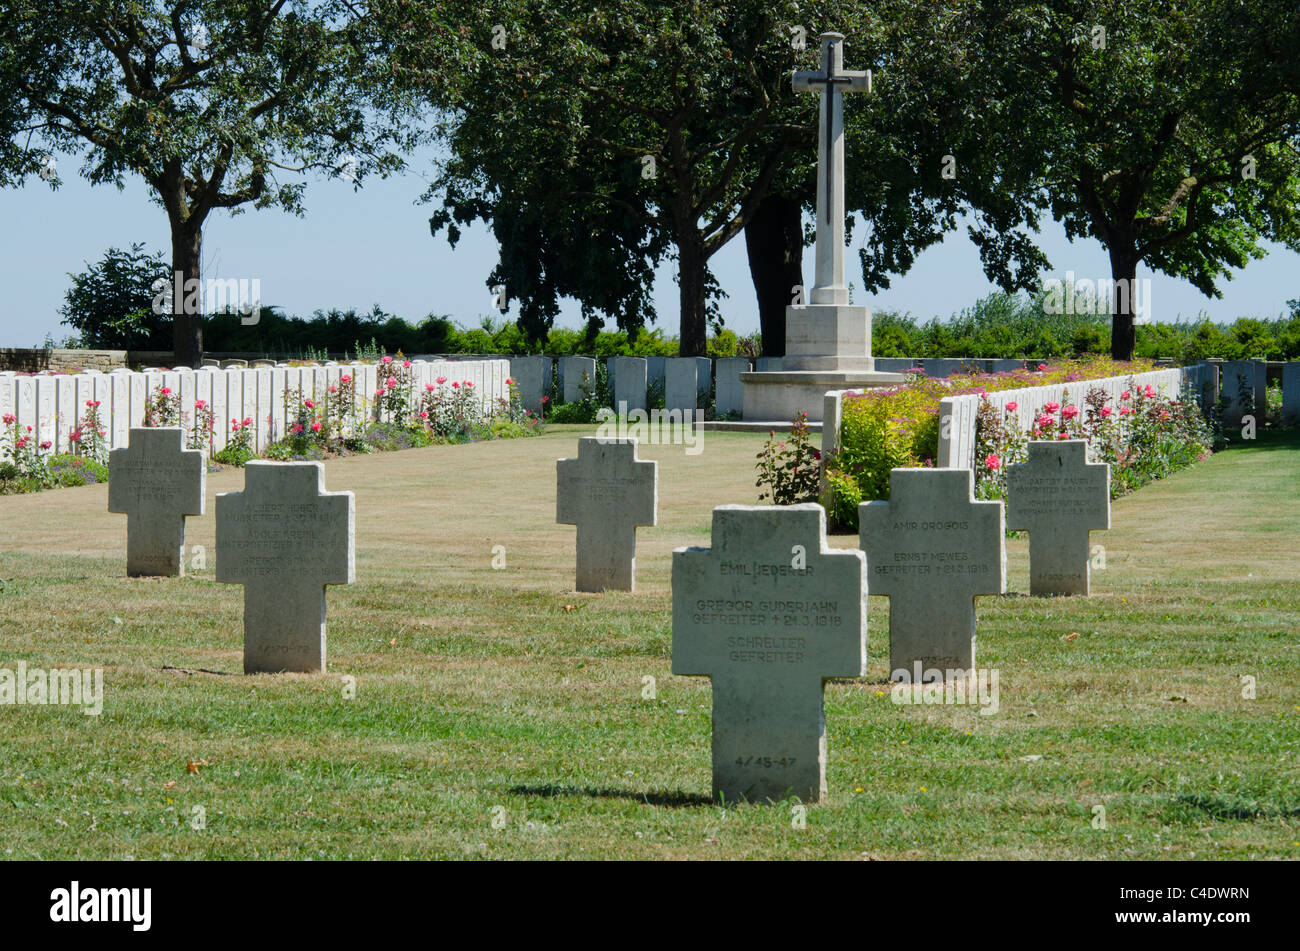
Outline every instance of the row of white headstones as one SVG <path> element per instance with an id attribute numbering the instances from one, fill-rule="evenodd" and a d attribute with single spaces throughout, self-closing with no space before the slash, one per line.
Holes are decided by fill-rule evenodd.
<path id="1" fill-rule="evenodd" d="M 821 800 L 826 797 L 823 691 L 826 678 L 863 676 L 866 672 L 867 592 L 890 597 L 890 660 L 896 678 L 916 669 L 959 678 L 975 672 L 975 597 L 1006 589 L 1005 527 L 1030 531 L 1031 594 L 1088 594 L 1090 573 L 1089 530 L 1109 528 L 1109 467 L 1087 461 L 1085 441 L 1030 442 L 1028 462 L 1007 468 L 1007 503 L 973 499 L 973 474 L 967 469 L 894 469 L 889 500 L 860 506 L 860 550 L 829 548 L 822 506 L 720 506 L 713 511 L 711 548 L 679 548 L 672 553 L 673 673 L 713 678 L 713 791 L 725 801 Z M 244 672 L 324 671 L 326 664 L 326 585 L 354 582 L 354 495 L 326 491 L 321 463 L 251 461 L 246 465 L 244 491 L 216 496 L 216 581 L 244 584 Z M 557 522 L 577 525 L 577 590 L 593 592 L 634 589 L 636 527 L 656 524 L 658 463 L 637 458 L 637 440 L 584 437 L 577 456 L 557 463 Z M 183 575 L 184 517 L 204 513 L 206 463 L 200 451 L 184 449 L 180 428 L 132 429 L 128 446 L 110 453 L 109 512 L 128 514 L 127 567 L 131 575 Z"/>

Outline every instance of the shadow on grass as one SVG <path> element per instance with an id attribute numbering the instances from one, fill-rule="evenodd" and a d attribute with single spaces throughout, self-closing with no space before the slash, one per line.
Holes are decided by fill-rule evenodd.
<path id="1" fill-rule="evenodd" d="M 1269 802 L 1264 802 L 1239 796 L 1220 796 L 1197 794 L 1185 794 L 1176 796 L 1170 806 L 1171 817 L 1181 821 L 1189 821 L 1193 818 L 1205 816 L 1220 820 L 1250 820 L 1274 818 L 1294 818 L 1300 815 L 1300 808 Z"/>
<path id="2" fill-rule="evenodd" d="M 627 799 L 650 805 L 672 807 L 694 807 L 715 805 L 714 800 L 709 797 L 677 791 L 657 791 L 643 792 L 606 788 L 580 787 L 552 784 L 533 786 L 514 786 L 507 791 L 518 795 L 551 798 L 566 796 L 585 796 L 593 798 Z"/>
<path id="3" fill-rule="evenodd" d="M 1291 450 L 1300 449 L 1300 428 L 1268 430 L 1259 433 L 1255 439 L 1249 440 L 1236 439 L 1228 443 L 1222 452 L 1233 451 L 1262 451 Z"/>

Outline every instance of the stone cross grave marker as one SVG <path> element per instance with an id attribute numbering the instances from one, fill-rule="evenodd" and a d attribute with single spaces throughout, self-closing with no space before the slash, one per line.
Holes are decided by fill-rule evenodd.
<path id="1" fill-rule="evenodd" d="M 963 678 L 975 669 L 975 596 L 1005 592 L 1006 559 L 1003 507 L 1001 501 L 976 501 L 973 496 L 973 472 L 963 468 L 894 468 L 891 473 L 889 501 L 870 501 L 859 506 L 860 544 L 866 556 L 871 594 L 890 597 L 890 678 L 914 682 Z"/>
<path id="2" fill-rule="evenodd" d="M 324 492 L 324 467 L 318 462 L 286 462 L 250 461 L 245 467 L 244 492 L 218 494 L 216 501 L 216 581 L 244 584 L 244 673 L 291 671 L 322 672 L 326 665 L 326 585 L 354 583 L 354 538 L 355 500 L 352 492 Z"/>
<path id="3" fill-rule="evenodd" d="M 871 92 L 871 72 L 843 70 L 843 35 L 835 32 L 821 33 L 821 70 L 793 73 L 792 86 L 796 92 L 821 92 L 821 116 L 819 126 L 815 283 L 808 299 L 811 304 L 849 304 L 848 293 L 844 278 L 844 230 L 845 224 L 843 98 L 844 93 Z"/>
<path id="4" fill-rule="evenodd" d="M 131 428 L 127 446 L 109 453 L 110 474 L 108 512 L 127 515 L 127 572 L 129 576 L 179 576 L 184 574 L 183 556 L 185 516 L 204 514 L 206 475 L 206 461 L 203 451 L 184 449 L 182 428 Z"/>
<path id="5" fill-rule="evenodd" d="M 1030 441 L 1028 462 L 1007 467 L 1007 526 L 1014 530 L 1027 530 L 1030 534 L 1030 591 L 1031 595 L 1090 594 L 1090 531 L 1110 528 L 1109 465 L 1087 462 L 1087 440 L 1057 441 Z"/>
<path id="6" fill-rule="evenodd" d="M 851 549 L 838 550 L 827 547 L 825 512 L 813 503 L 782 507 L 726 505 L 713 510 L 712 548 L 677 548 L 672 565 L 673 623 L 672 673 L 713 678 L 712 734 L 713 795 L 728 802 L 778 800 L 792 795 L 807 803 L 826 798 L 826 743 L 823 698 L 824 681 L 832 677 L 859 677 L 865 673 L 867 591 L 864 553 Z"/>
<path id="7" fill-rule="evenodd" d="M 636 438 L 616 439 L 584 437 L 579 440 L 579 457 L 557 460 L 557 523 L 577 525 L 577 561 L 576 590 L 587 592 L 610 590 L 634 591 L 636 526 L 655 526 L 657 511 L 657 462 L 638 460 Z"/>

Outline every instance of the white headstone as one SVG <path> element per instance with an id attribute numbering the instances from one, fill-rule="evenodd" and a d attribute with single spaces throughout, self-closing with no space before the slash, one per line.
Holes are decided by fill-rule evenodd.
<path id="1" fill-rule="evenodd" d="M 1087 462 L 1087 440 L 1029 441 L 1027 462 L 1007 467 L 1007 528 L 1030 531 L 1030 591 L 1031 595 L 1090 594 L 1090 530 L 1110 529 L 1109 465 Z"/>
<path id="2" fill-rule="evenodd" d="M 596 364 L 594 358 L 577 356 L 560 358 L 560 383 L 564 403 L 582 402 L 585 398 L 584 388 L 594 395 L 596 383 Z"/>
<path id="3" fill-rule="evenodd" d="M 536 416 L 541 416 L 544 408 L 542 396 L 550 396 L 552 378 L 552 361 L 550 357 L 542 356 L 523 356 L 510 358 L 510 375 L 519 387 L 520 399 L 524 407 Z"/>
<path id="4" fill-rule="evenodd" d="M 1001 501 L 976 501 L 973 496 L 973 472 L 963 468 L 895 468 L 891 472 L 889 501 L 870 501 L 859 506 L 860 544 L 866 555 L 871 593 L 890 597 L 890 666 L 893 678 L 919 682 L 914 672 L 919 662 L 923 679 L 959 679 L 975 669 L 975 595 L 1004 593 L 1006 565 L 1003 507 Z M 939 670 L 939 678 L 926 676 L 925 671 Z"/>
<path id="5" fill-rule="evenodd" d="M 740 373 L 751 371 L 750 359 L 742 357 L 718 358 L 715 364 L 716 387 L 715 392 L 715 406 L 716 414 L 721 417 L 729 413 L 741 413 L 743 409 L 743 385 L 740 379 Z"/>
<path id="6" fill-rule="evenodd" d="M 867 587 L 863 552 L 828 548 L 825 536 L 825 512 L 818 504 L 779 507 L 726 505 L 713 509 L 712 548 L 679 548 L 673 554 L 673 673 L 713 678 L 712 748 L 714 796 L 728 802 L 778 800 L 792 795 L 808 803 L 826 798 L 826 744 L 823 691 L 826 678 L 862 676 L 866 665 Z"/>
<path id="7" fill-rule="evenodd" d="M 645 358 L 635 357 L 613 357 L 611 361 L 612 386 L 614 393 L 615 410 L 621 413 L 632 410 L 646 409 L 648 378 L 647 362 Z"/>
<path id="8" fill-rule="evenodd" d="M 665 364 L 665 408 L 669 410 L 694 410 L 698 404 L 698 380 L 699 364 L 695 358 L 668 358 Z"/>
<path id="9" fill-rule="evenodd" d="M 325 492 L 323 464 L 316 462 L 279 463 L 258 460 L 246 463 L 244 492 L 218 494 L 216 501 L 216 581 L 244 584 L 244 673 L 292 671 L 324 672 L 326 664 L 326 584 L 349 584 L 355 580 L 354 559 L 355 502 L 352 492 Z"/>
<path id="10" fill-rule="evenodd" d="M 1282 380 L 1282 414 L 1284 423 L 1290 425 L 1300 424 L 1300 361 L 1290 361 L 1284 365 Z"/>
<path id="11" fill-rule="evenodd" d="M 179 428 L 131 428 L 127 447 L 112 450 L 109 455 L 109 513 L 127 514 L 127 572 L 129 576 L 179 576 L 184 574 L 183 556 L 185 516 L 204 514 L 206 462 L 203 451 L 183 449 L 184 432 Z"/>
<path id="12" fill-rule="evenodd" d="M 593 436 L 579 439 L 579 457 L 557 460 L 557 523 L 577 525 L 577 564 L 576 587 L 577 591 L 634 590 L 636 526 L 655 526 L 657 511 L 657 462 L 637 460 L 637 439 L 605 440 Z"/>

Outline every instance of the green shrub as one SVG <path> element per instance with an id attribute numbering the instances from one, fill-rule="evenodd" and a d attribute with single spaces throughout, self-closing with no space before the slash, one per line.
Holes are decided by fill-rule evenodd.
<path id="1" fill-rule="evenodd" d="M 838 454 L 827 470 L 828 493 L 840 524 L 856 531 L 857 524 L 856 510 L 851 501 L 888 499 L 891 469 L 932 465 L 937 454 L 940 429 L 939 402 L 946 397 L 1123 375 L 1150 370 L 1149 362 L 1117 363 L 1105 358 L 1090 357 L 1086 359 L 1043 364 L 1043 370 L 1023 370 L 994 374 L 959 374 L 945 379 L 931 378 L 915 372 L 908 383 L 895 387 L 871 390 L 844 398 Z M 849 482 L 856 486 L 856 493 L 849 489 Z"/>

